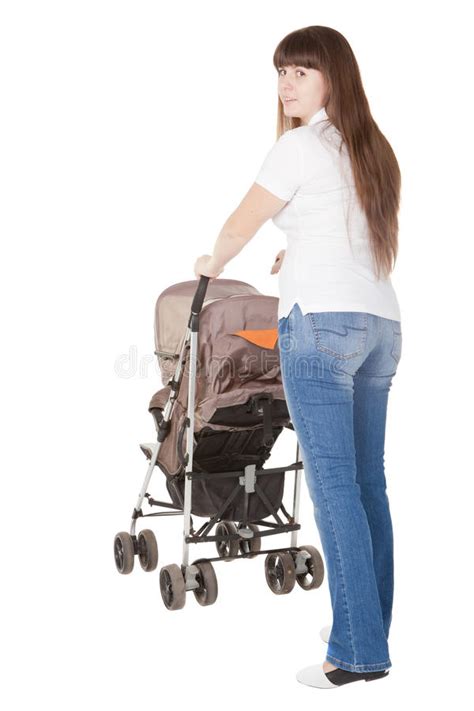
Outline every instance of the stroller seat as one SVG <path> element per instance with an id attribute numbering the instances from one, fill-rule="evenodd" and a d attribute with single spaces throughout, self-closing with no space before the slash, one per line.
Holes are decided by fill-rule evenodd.
<path id="1" fill-rule="evenodd" d="M 281 378 L 277 328 L 277 298 L 263 295 L 250 285 L 236 280 L 220 279 L 209 283 L 199 320 L 198 364 L 196 378 L 193 471 L 213 473 L 242 470 L 251 463 L 260 469 L 269 457 L 274 443 L 290 420 Z M 155 343 L 164 382 L 170 378 L 170 366 L 176 365 L 196 282 L 186 282 L 172 286 L 163 292 L 157 300 L 155 312 Z M 182 506 L 186 461 L 185 445 L 188 422 L 187 411 L 188 375 L 186 362 L 169 434 L 159 452 L 157 463 L 167 477 L 167 488 L 173 501 Z M 209 480 L 198 480 L 193 484 L 192 513 L 201 516 L 213 516 L 235 486 L 235 478 L 222 478 L 217 476 Z M 273 511 L 280 506 L 283 494 L 284 474 L 264 476 L 262 486 Z M 167 385 L 152 396 L 149 406 L 158 430 L 172 387 Z M 256 520 L 272 513 L 259 497 L 255 495 L 250 497 L 247 520 Z M 238 519 L 243 515 L 243 495 L 232 500 L 224 514 L 225 518 Z"/>

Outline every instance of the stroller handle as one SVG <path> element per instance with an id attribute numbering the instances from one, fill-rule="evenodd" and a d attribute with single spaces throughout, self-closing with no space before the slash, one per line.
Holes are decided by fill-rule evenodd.
<path id="1" fill-rule="evenodd" d="M 210 277 L 205 276 L 201 275 L 199 283 L 195 294 L 193 300 L 191 308 L 192 315 L 197 315 L 200 313 L 206 293 L 208 284 Z"/>

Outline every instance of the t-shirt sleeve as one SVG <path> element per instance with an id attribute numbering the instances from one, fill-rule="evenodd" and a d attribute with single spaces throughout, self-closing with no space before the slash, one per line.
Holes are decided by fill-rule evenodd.
<path id="1" fill-rule="evenodd" d="M 283 133 L 270 150 L 266 156 L 254 181 L 281 199 L 289 201 L 303 182 L 302 150 L 296 130 L 292 129 Z"/>

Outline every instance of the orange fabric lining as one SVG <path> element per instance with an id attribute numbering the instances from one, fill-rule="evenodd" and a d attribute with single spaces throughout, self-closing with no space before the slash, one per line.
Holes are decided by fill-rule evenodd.
<path id="1" fill-rule="evenodd" d="M 278 337 L 278 328 L 273 329 L 251 330 L 241 330 L 234 333 L 231 335 L 237 335 L 242 337 L 251 342 L 264 348 L 268 348 L 273 349 L 277 343 Z"/>

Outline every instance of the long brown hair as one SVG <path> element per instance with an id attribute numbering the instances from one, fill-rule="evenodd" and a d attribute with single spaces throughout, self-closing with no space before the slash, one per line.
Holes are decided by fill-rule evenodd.
<path id="1" fill-rule="evenodd" d="M 369 224 L 371 249 L 375 263 L 377 277 L 389 275 L 395 265 L 398 251 L 398 214 L 400 201 L 401 177 L 399 166 L 393 150 L 373 119 L 363 87 L 358 65 L 350 45 L 342 34 L 332 28 L 323 26 L 308 26 L 290 33 L 281 40 L 274 53 L 273 62 L 275 68 L 294 65 L 319 70 L 323 75 L 327 88 L 325 107 L 329 120 L 341 134 L 350 158 L 356 192 Z M 302 125 L 300 118 L 285 117 L 282 102 L 278 97 L 277 139 L 286 131 Z"/>

